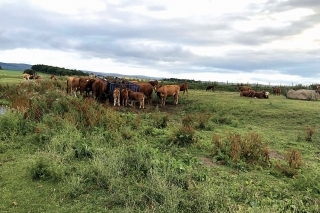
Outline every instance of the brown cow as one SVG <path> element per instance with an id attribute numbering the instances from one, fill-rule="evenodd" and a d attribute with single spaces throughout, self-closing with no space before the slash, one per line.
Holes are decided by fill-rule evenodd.
<path id="1" fill-rule="evenodd" d="M 118 87 L 116 87 L 113 92 L 114 106 L 118 105 L 119 107 L 120 105 L 120 88 Z"/>
<path id="2" fill-rule="evenodd" d="M 23 76 L 23 79 L 29 80 L 30 76 L 30 74 L 25 73 L 21 76 Z"/>
<path id="3" fill-rule="evenodd" d="M 208 90 L 214 91 L 214 85 L 209 85 L 208 87 L 207 85 L 206 91 L 210 91 Z"/>
<path id="4" fill-rule="evenodd" d="M 245 91 L 252 90 L 252 87 L 248 86 L 238 86 L 238 88 L 240 92 Z"/>
<path id="5" fill-rule="evenodd" d="M 188 95 L 188 84 L 189 83 L 185 82 L 179 85 L 180 87 L 180 91 L 184 91 L 183 92 L 184 95 L 186 91 L 187 95 Z"/>
<path id="6" fill-rule="evenodd" d="M 103 100 L 103 94 L 106 94 L 107 89 L 109 86 L 108 87 L 108 82 L 104 80 L 98 78 L 96 79 L 95 79 L 92 85 L 92 89 L 93 99 L 94 97 L 97 101 L 102 102 Z"/>
<path id="7" fill-rule="evenodd" d="M 72 91 L 72 84 L 74 77 L 68 77 L 67 80 L 67 86 L 66 90 L 67 94 L 71 93 Z"/>
<path id="8" fill-rule="evenodd" d="M 51 75 L 50 79 L 53 80 L 57 80 L 56 76 L 55 75 Z"/>
<path id="9" fill-rule="evenodd" d="M 74 94 L 77 98 L 77 91 L 80 91 L 80 83 L 79 85 L 80 78 L 78 77 L 74 77 L 72 83 L 72 88 L 74 92 Z"/>
<path id="10" fill-rule="evenodd" d="M 269 92 L 263 91 L 259 91 L 261 92 L 255 92 L 253 93 L 253 97 L 255 98 L 264 99 L 262 98 L 268 99 L 269 97 Z"/>
<path id="11" fill-rule="evenodd" d="M 152 94 L 154 89 L 153 88 L 152 84 L 150 82 L 144 83 L 139 82 L 135 82 L 135 84 L 139 85 L 140 89 L 139 92 L 141 92 L 146 96 L 146 100 L 147 99 L 149 104 L 152 104 Z"/>
<path id="12" fill-rule="evenodd" d="M 281 88 L 279 87 L 272 87 L 273 91 L 273 94 L 276 95 L 281 95 Z"/>
<path id="13" fill-rule="evenodd" d="M 92 93 L 92 85 L 94 82 L 96 80 L 89 77 L 80 77 L 79 82 L 80 97 L 82 95 L 88 97 L 91 90 Z"/>
<path id="14" fill-rule="evenodd" d="M 165 105 L 166 99 L 168 96 L 173 96 L 174 98 L 174 104 L 178 104 L 179 95 L 180 89 L 179 85 L 159 85 L 154 87 L 157 93 L 160 93 L 161 100 L 161 104 L 164 105 Z"/>
<path id="15" fill-rule="evenodd" d="M 139 106 L 140 110 L 142 107 L 144 110 L 144 97 L 145 97 L 144 93 L 140 92 L 135 92 L 129 89 L 128 92 L 128 96 L 131 101 L 131 107 L 133 104 L 134 100 L 140 101 L 139 102 Z"/>
<path id="16" fill-rule="evenodd" d="M 128 105 L 128 89 L 125 87 L 121 89 L 120 96 L 121 102 L 123 107 Z"/>
<path id="17" fill-rule="evenodd" d="M 254 92 L 254 90 L 250 90 L 248 91 L 244 91 L 240 92 L 240 96 L 249 97 L 254 97 L 255 90 Z"/>

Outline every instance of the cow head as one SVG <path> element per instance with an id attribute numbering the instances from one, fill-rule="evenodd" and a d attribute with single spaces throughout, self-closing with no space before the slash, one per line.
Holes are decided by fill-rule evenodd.
<path id="1" fill-rule="evenodd" d="M 157 93 L 160 89 L 161 91 L 162 85 L 156 84 L 158 85 L 156 85 L 153 87 L 155 92 Z"/>

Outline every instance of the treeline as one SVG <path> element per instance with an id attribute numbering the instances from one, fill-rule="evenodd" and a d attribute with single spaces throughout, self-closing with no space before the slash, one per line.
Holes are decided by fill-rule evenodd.
<path id="1" fill-rule="evenodd" d="M 33 75 L 37 73 L 38 72 L 50 74 L 60 76 L 70 76 L 74 75 L 79 76 L 88 76 L 89 74 L 84 72 L 80 70 L 72 69 L 67 69 L 59 67 L 46 65 L 40 64 L 36 64 L 31 67 L 31 69 L 28 69 L 24 70 L 24 73 L 27 73 Z"/>
<path id="2" fill-rule="evenodd" d="M 201 83 L 201 81 L 197 81 L 189 79 L 185 79 L 171 78 L 163 78 L 162 81 L 175 82 L 181 82 L 196 83 Z"/>

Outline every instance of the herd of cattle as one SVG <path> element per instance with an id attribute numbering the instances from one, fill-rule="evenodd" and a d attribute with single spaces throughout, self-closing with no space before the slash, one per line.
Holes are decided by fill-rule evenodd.
<path id="1" fill-rule="evenodd" d="M 259 99 L 267 98 L 265 99 L 269 98 L 270 93 L 267 91 L 256 91 L 251 88 L 253 87 L 247 86 L 239 86 L 240 96 L 246 97 L 261 98 Z M 273 93 L 276 95 L 280 95 L 281 93 L 281 89 L 278 87 L 273 87 Z"/>
<path id="2" fill-rule="evenodd" d="M 139 102 L 139 108 L 145 108 L 144 104 L 145 102 L 152 103 L 152 95 L 154 91 L 157 95 L 158 101 L 161 105 L 165 105 L 167 97 L 174 97 L 174 104 L 177 105 L 179 101 L 179 95 L 181 91 L 188 94 L 188 83 L 185 82 L 178 85 L 162 85 L 156 80 L 147 82 L 129 81 L 111 77 L 96 77 L 90 76 L 88 77 L 67 77 L 67 94 L 74 94 L 75 96 L 92 97 L 99 102 L 103 102 L 109 99 L 110 103 L 112 101 L 114 106 L 128 106 L 128 104 L 132 106 L 133 102 Z M 239 92 L 241 97 L 249 97 L 263 99 L 268 99 L 270 94 L 268 91 L 255 91 L 249 86 L 238 85 Z M 294 99 L 308 99 L 310 95 L 304 89 L 301 96 L 300 91 L 295 91 L 300 94 L 293 96 Z M 24 73 L 22 78 L 27 80 L 32 79 L 43 79 L 38 74 L 32 75 Z M 272 91 L 274 95 L 281 95 L 281 87 L 272 87 Z M 210 85 L 206 87 L 206 91 L 214 91 L 214 85 Z M 320 84 L 313 92 L 320 94 Z M 58 80 L 53 74 L 49 79 Z M 287 93 L 287 97 L 290 98 L 289 91 Z"/>
<path id="3" fill-rule="evenodd" d="M 95 77 L 97 78 L 83 77 L 68 77 L 67 82 L 67 94 L 73 94 L 76 96 L 81 95 L 79 96 L 87 97 L 91 96 L 99 102 L 103 102 L 109 99 L 109 101 L 113 101 L 114 106 L 127 106 L 131 101 L 131 106 L 135 102 L 139 102 L 139 108 L 144 108 L 144 102 L 152 103 L 152 97 L 153 91 L 158 95 L 159 101 L 161 105 L 165 105 L 167 97 L 174 96 L 174 104 L 178 104 L 180 90 L 181 91 L 188 93 L 188 83 L 183 83 L 179 85 L 160 85 L 157 80 L 146 82 L 131 81 L 123 80 L 115 78 L 103 78 Z"/>

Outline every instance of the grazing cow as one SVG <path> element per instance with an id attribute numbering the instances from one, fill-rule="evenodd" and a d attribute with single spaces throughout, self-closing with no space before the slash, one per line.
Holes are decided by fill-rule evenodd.
<path id="1" fill-rule="evenodd" d="M 238 86 L 238 88 L 240 92 L 245 91 L 252 90 L 252 87 L 248 86 Z"/>
<path id="2" fill-rule="evenodd" d="M 50 79 L 53 80 L 57 80 L 56 76 L 55 75 L 51 75 Z"/>
<path id="3" fill-rule="evenodd" d="M 102 99 L 104 94 L 107 95 L 107 89 L 109 86 L 107 81 L 100 79 L 96 78 L 92 85 L 92 89 L 93 99 L 94 97 L 97 101 L 101 102 L 104 100 Z"/>
<path id="4" fill-rule="evenodd" d="M 183 92 L 184 95 L 186 91 L 187 95 L 188 95 L 188 84 L 189 83 L 185 82 L 179 85 L 180 87 L 180 91 L 184 91 Z"/>
<path id="5" fill-rule="evenodd" d="M 276 95 L 281 95 L 281 88 L 277 87 L 272 87 L 273 91 L 273 94 Z"/>
<path id="6" fill-rule="evenodd" d="M 161 104 L 164 105 L 165 105 L 166 99 L 168 96 L 173 96 L 174 98 L 174 104 L 178 104 L 179 95 L 180 89 L 179 85 L 159 85 L 154 87 L 157 93 L 160 93 L 161 100 Z"/>
<path id="7" fill-rule="evenodd" d="M 23 76 L 23 79 L 29 80 L 30 76 L 30 74 L 25 73 L 21 76 Z"/>
<path id="8" fill-rule="evenodd" d="M 254 90 L 250 90 L 248 91 L 244 91 L 240 92 L 240 96 L 249 97 L 254 97 L 255 90 L 254 92 Z"/>
<path id="9" fill-rule="evenodd" d="M 121 102 L 123 107 L 127 106 L 128 104 L 128 89 L 125 87 L 121 89 L 120 96 Z"/>
<path id="10" fill-rule="evenodd" d="M 208 87 L 207 85 L 206 91 L 210 91 L 208 90 L 214 91 L 214 85 L 209 85 Z"/>
<path id="11" fill-rule="evenodd" d="M 128 97 L 131 101 L 131 106 L 133 105 L 133 101 L 135 100 L 139 101 L 139 106 L 140 110 L 142 107 L 144 110 L 144 97 L 145 97 L 144 93 L 140 92 L 135 92 L 131 90 L 128 90 Z"/>
<path id="12" fill-rule="evenodd" d="M 119 107 L 120 105 L 120 89 L 121 88 L 117 87 L 114 89 L 113 96 L 114 102 L 114 106 L 118 105 Z"/>
<path id="13" fill-rule="evenodd" d="M 264 99 L 262 98 L 268 99 L 269 95 L 269 92 L 263 91 L 258 91 L 260 92 L 255 92 L 253 93 L 253 97 L 255 98 Z"/>

